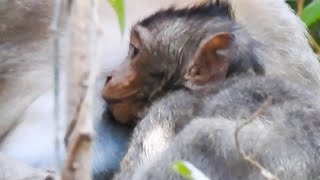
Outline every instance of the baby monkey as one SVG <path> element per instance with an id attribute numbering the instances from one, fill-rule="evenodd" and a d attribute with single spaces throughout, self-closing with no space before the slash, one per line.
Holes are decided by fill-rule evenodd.
<path id="1" fill-rule="evenodd" d="M 243 129 L 240 135 L 241 147 L 266 168 L 282 179 L 314 179 L 320 176 L 318 170 L 320 166 L 319 145 L 320 132 L 319 125 L 320 108 L 318 104 L 319 98 L 308 91 L 282 77 L 275 77 L 262 76 L 265 72 L 264 61 L 259 54 L 264 48 L 248 34 L 245 29 L 231 19 L 227 7 L 222 4 L 213 4 L 187 9 L 178 10 L 170 9 L 161 11 L 137 23 L 132 30 L 128 58 L 107 79 L 106 85 L 103 91 L 103 96 L 111 105 L 110 111 L 119 122 L 126 123 L 133 119 L 140 121 L 135 128 L 128 151 L 120 165 L 120 169 L 113 179 L 135 179 L 139 180 L 148 179 L 183 179 L 170 168 L 175 160 L 185 160 L 190 162 L 211 179 L 244 179 L 255 180 L 264 178 L 257 169 L 242 158 L 235 145 L 234 133 L 239 117 L 247 119 L 271 96 L 272 101 L 265 114 L 259 116 L 257 120 Z M 196 92 L 203 87 L 213 87 L 219 91 L 203 95 Z M 138 113 L 147 107 L 146 112 L 139 117 Z"/>

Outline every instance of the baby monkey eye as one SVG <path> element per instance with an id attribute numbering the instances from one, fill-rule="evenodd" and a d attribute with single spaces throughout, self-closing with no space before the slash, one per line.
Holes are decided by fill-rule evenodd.
<path id="1" fill-rule="evenodd" d="M 133 58 L 139 53 L 139 49 L 132 44 L 130 44 L 129 49 L 130 57 Z"/>

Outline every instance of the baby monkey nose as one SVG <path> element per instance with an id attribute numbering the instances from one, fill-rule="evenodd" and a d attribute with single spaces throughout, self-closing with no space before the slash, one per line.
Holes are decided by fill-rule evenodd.
<path id="1" fill-rule="evenodd" d="M 112 78 L 112 76 L 107 76 L 105 83 L 106 86 L 108 83 Z"/>

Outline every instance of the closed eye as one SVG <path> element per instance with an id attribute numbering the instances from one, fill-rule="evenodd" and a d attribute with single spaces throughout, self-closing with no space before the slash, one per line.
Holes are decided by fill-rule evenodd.
<path id="1" fill-rule="evenodd" d="M 165 77 L 163 76 L 165 76 L 163 72 L 150 72 L 149 75 L 150 76 L 154 78 L 161 79 Z"/>
<path id="2" fill-rule="evenodd" d="M 130 57 L 133 58 L 139 53 L 139 49 L 132 44 L 130 44 L 129 49 Z"/>

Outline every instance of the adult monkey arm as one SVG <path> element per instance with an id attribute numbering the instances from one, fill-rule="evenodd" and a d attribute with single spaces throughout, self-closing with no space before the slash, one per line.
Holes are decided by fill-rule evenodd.
<path id="1" fill-rule="evenodd" d="M 1 120 L 0 137 L 4 135 L 9 129 L 13 127 L 19 117 L 32 102 L 42 93 L 50 88 L 52 76 L 49 49 L 50 51 L 49 32 L 48 27 L 50 23 L 52 11 L 51 10 L 52 2 L 47 0 L 45 1 L 4 1 L 0 2 L 0 23 L 1 25 L 0 34 L 0 106 Z M 38 77 L 35 82 L 34 77 Z"/>

